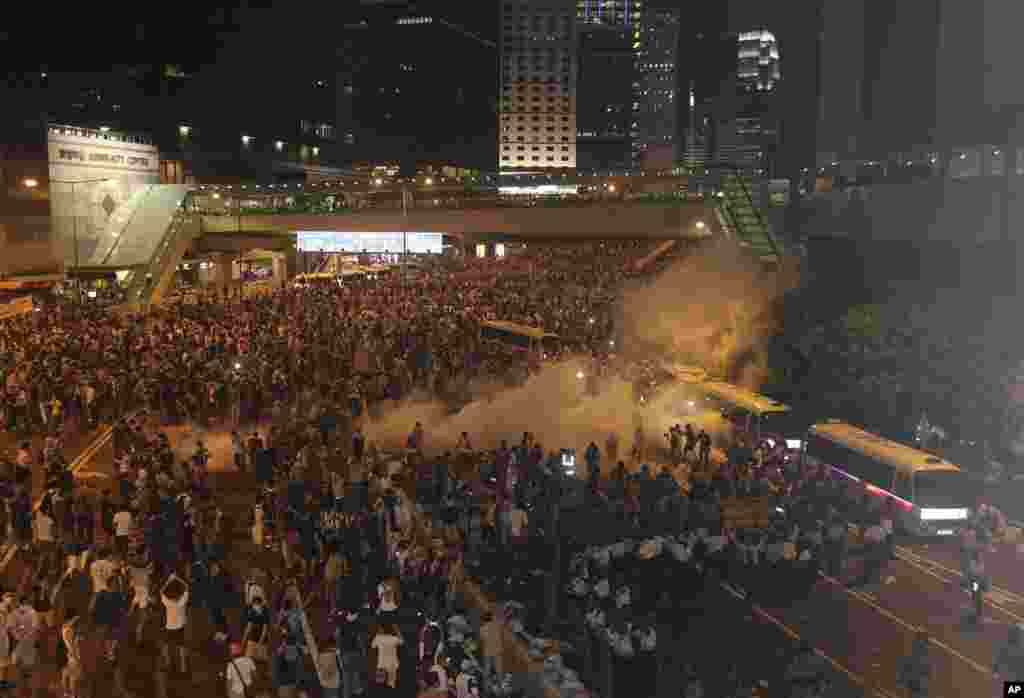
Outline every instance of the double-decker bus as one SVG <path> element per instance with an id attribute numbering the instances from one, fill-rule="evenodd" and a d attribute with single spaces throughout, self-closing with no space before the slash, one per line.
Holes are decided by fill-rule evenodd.
<path id="1" fill-rule="evenodd" d="M 904 531 L 913 535 L 941 536 L 954 535 L 969 520 L 973 488 L 966 475 L 958 466 L 926 452 L 893 441 L 838 420 L 812 425 L 808 432 L 802 456 L 807 463 L 829 467 L 833 475 L 864 483 L 870 493 L 893 500 L 899 513 L 897 525 Z"/>
<path id="2" fill-rule="evenodd" d="M 765 447 L 770 451 L 798 454 L 803 445 L 803 439 L 812 420 L 803 418 L 788 405 L 729 383 L 712 381 L 700 384 L 706 407 L 717 408 L 732 427 L 734 439 L 739 443 L 752 448 Z"/>

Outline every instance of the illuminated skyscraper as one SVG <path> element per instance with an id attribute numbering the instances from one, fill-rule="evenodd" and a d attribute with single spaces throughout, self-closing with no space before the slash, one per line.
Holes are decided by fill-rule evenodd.
<path id="1" fill-rule="evenodd" d="M 646 169 L 670 169 L 678 158 L 679 99 L 677 82 L 678 74 L 677 65 L 680 34 L 680 10 L 673 8 L 647 10 L 643 27 L 639 68 L 642 90 L 640 97 L 639 132 L 635 147 L 639 161 Z"/>
<path id="2" fill-rule="evenodd" d="M 502 171 L 529 169 L 574 168 L 577 164 L 576 141 L 577 128 L 576 115 L 577 41 L 575 15 L 575 0 L 502 0 L 500 41 L 501 93 L 499 104 L 499 166 Z"/>
<path id="3" fill-rule="evenodd" d="M 738 84 L 741 90 L 747 92 L 772 91 L 780 78 L 780 62 L 778 46 L 775 36 L 765 29 L 740 33 L 738 44 Z"/>
<path id="4" fill-rule="evenodd" d="M 781 76 L 778 44 L 773 33 L 763 29 L 739 33 L 738 39 L 738 57 L 736 82 L 737 104 L 735 119 L 735 148 L 733 156 L 737 164 L 761 174 L 771 176 L 779 138 L 778 117 L 775 89 Z"/>

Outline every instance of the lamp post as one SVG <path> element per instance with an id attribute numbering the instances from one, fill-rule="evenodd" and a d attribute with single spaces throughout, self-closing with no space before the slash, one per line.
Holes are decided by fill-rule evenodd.
<path id="1" fill-rule="evenodd" d="M 403 230 L 402 234 L 403 238 L 402 280 L 403 287 L 406 285 L 406 274 L 408 258 L 407 236 L 408 226 L 408 209 L 407 200 L 408 192 L 407 187 L 403 185 L 401 190 L 402 198 L 403 222 Z"/>
<path id="2" fill-rule="evenodd" d="M 70 185 L 72 196 L 73 216 L 72 214 L 73 230 L 74 258 L 74 269 L 80 268 L 80 256 L 77 228 L 77 204 L 76 185 L 83 184 L 112 183 L 114 180 L 110 178 L 104 178 L 100 179 L 65 180 L 49 179 L 50 183 Z M 38 186 L 38 181 L 34 179 L 26 179 L 23 184 L 28 188 L 34 188 Z M 82 289 L 80 283 L 76 283 L 79 303 L 82 303 Z"/>

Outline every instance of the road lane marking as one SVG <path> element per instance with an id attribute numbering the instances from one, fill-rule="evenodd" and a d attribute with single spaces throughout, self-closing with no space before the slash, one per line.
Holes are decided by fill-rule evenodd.
<path id="1" fill-rule="evenodd" d="M 850 589 L 839 580 L 824 574 L 819 575 L 832 584 L 840 588 L 847 594 L 859 600 L 863 603 L 871 607 L 885 617 L 913 633 L 924 632 L 928 634 L 931 643 L 967 664 L 979 672 L 990 678 L 995 676 L 989 669 L 950 646 L 934 637 L 926 628 L 909 623 L 878 604 L 871 597 L 864 593 Z"/>
<path id="2" fill-rule="evenodd" d="M 782 631 L 789 638 L 799 643 L 803 641 L 802 635 L 782 621 L 777 619 L 758 605 L 752 603 L 751 606 L 755 614 L 767 621 Z M 867 681 L 860 675 L 852 671 L 818 648 L 813 647 L 815 654 L 825 660 L 835 669 L 859 686 L 869 688 Z M 738 600 L 746 601 L 749 597 L 745 592 L 727 582 L 720 582 L 721 587 Z M 879 685 L 870 687 L 875 693 L 883 698 L 897 698 L 891 693 Z"/>
<path id="3" fill-rule="evenodd" d="M 111 439 L 113 432 L 113 426 L 104 426 L 100 432 L 69 465 L 69 471 L 73 475 L 89 463 L 92 459 Z M 0 573 L 4 572 L 13 559 L 17 552 L 18 546 L 12 543 L 5 546 L 2 559 L 0 559 Z M 42 495 L 33 503 L 33 512 L 37 511 L 41 505 Z"/>
<path id="4" fill-rule="evenodd" d="M 896 556 L 909 565 L 946 583 L 954 583 L 959 584 L 964 578 L 961 573 L 937 563 L 928 558 L 921 558 L 898 547 Z M 1024 606 L 1024 598 L 1000 587 L 993 587 L 983 597 L 986 604 L 1012 618 L 1019 623 L 1024 623 L 1024 616 L 1006 608 L 1004 604 L 1016 604 Z M 943 570 L 947 576 L 943 578 L 935 569 Z"/>
<path id="5" fill-rule="evenodd" d="M 915 552 L 907 548 L 900 546 L 895 546 L 898 552 L 915 559 L 926 565 L 941 569 L 953 576 L 959 578 L 963 577 L 962 572 L 947 566 L 943 563 Z M 1005 597 L 1009 599 L 1013 599 L 1014 603 L 1024 605 L 1024 596 L 1000 587 L 993 587 L 993 590 L 998 592 Z"/>

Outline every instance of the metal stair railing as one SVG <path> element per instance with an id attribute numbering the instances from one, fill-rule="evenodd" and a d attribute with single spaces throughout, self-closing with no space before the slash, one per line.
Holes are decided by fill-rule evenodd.
<path id="1" fill-rule="evenodd" d="M 782 255 L 779 245 L 772 235 L 768 224 L 753 201 L 749 188 L 743 178 L 742 169 L 733 163 L 715 163 L 714 167 L 719 167 L 729 170 L 733 181 L 746 199 L 751 211 L 750 217 L 755 219 L 761 228 L 760 233 L 767 241 L 772 252 L 777 258 L 781 259 Z M 738 212 L 729 211 L 730 215 L 736 224 L 739 224 Z M 729 209 L 733 208 L 730 203 Z M 739 225 L 736 230 L 739 232 Z"/>
<path id="2" fill-rule="evenodd" d="M 196 227 L 191 213 L 187 211 L 187 206 L 182 206 L 177 212 L 148 264 L 136 270 L 129 285 L 128 300 L 130 304 L 146 307 L 152 303 L 152 298 L 166 281 L 166 263 L 173 257 L 183 241 L 184 236 L 188 235 L 190 241 L 189 226 Z"/>

